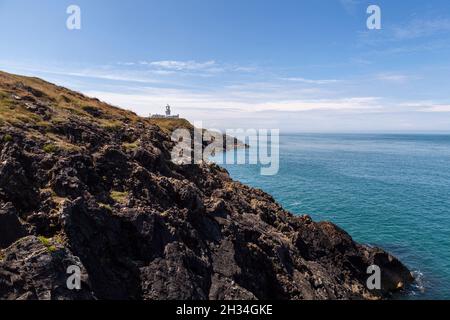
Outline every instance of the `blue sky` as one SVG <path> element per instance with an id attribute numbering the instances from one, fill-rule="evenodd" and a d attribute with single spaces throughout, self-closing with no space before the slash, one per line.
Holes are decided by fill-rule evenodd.
<path id="1" fill-rule="evenodd" d="M 205 126 L 217 128 L 279 128 L 284 132 L 395 132 L 450 131 L 450 0 L 411 1 L 319 0 L 159 0 L 112 1 L 108 0 L 28 0 L 0 0 L 0 70 L 38 76 L 145 115 L 162 111 L 165 104 L 169 103 L 177 113 L 193 121 L 203 121 Z M 81 8 L 82 30 L 67 30 L 66 25 L 66 8 L 74 3 Z M 380 6 L 382 15 L 382 30 L 368 30 L 366 26 L 367 8 L 371 3 Z"/>

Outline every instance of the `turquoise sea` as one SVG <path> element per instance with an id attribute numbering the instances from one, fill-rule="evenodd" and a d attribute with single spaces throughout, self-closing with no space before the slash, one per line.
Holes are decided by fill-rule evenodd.
<path id="1" fill-rule="evenodd" d="M 332 134 L 300 134 L 280 136 L 280 170 L 276 176 L 262 176 L 257 165 L 223 165 L 235 179 L 272 194 L 277 201 L 294 214 L 309 214 L 316 220 L 328 220 L 340 226 L 352 235 L 356 241 L 381 247 L 397 256 L 416 274 L 419 283 L 404 297 L 408 299 L 450 299 L 450 135 Z"/>

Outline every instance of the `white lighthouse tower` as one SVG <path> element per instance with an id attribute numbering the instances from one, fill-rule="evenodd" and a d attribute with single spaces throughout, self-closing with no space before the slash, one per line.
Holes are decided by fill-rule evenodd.
<path id="1" fill-rule="evenodd" d="M 179 118 L 179 115 L 172 115 L 171 112 L 171 107 L 168 103 L 167 106 L 165 108 L 165 115 L 155 114 L 151 115 L 151 118 L 155 118 L 162 119 L 166 118 L 171 119 L 175 119 Z"/>

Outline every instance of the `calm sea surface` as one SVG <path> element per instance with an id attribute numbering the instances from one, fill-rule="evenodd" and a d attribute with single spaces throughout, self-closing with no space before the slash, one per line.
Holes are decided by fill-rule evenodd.
<path id="1" fill-rule="evenodd" d="M 260 188 L 274 196 L 277 201 L 294 214 L 309 214 L 316 220 L 329 220 L 340 226 L 352 235 L 356 241 L 379 246 L 399 257 L 407 266 L 417 274 L 419 285 L 406 296 L 410 299 L 450 299 L 450 135 L 360 135 L 303 134 L 280 136 L 280 170 L 276 176 L 262 176 L 257 165 L 223 165 L 235 179 L 252 186 Z"/>

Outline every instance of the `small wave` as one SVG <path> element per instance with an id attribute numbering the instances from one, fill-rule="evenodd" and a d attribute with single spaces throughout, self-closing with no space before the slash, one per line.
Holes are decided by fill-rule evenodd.
<path id="1" fill-rule="evenodd" d="M 412 271 L 412 274 L 415 280 L 414 281 L 409 287 L 407 293 L 407 295 L 412 296 L 418 296 L 424 294 L 426 290 L 424 274 L 419 270 L 415 271 Z"/>

